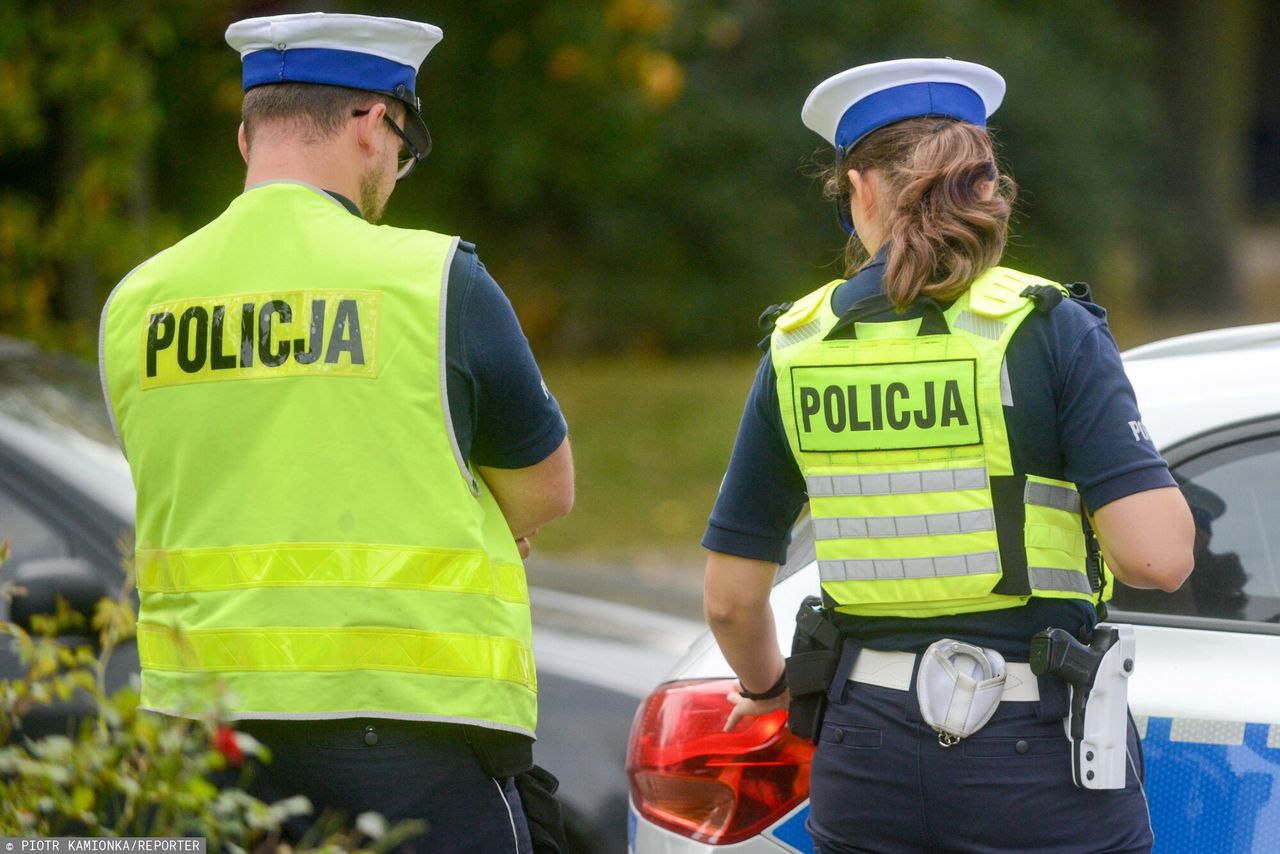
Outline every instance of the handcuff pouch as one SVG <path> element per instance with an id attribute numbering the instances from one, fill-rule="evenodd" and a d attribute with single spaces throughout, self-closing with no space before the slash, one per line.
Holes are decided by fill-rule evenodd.
<path id="1" fill-rule="evenodd" d="M 980 730 L 994 714 L 1003 696 L 1006 671 L 1004 658 L 997 651 L 950 639 L 942 639 L 930 645 L 922 655 L 916 678 L 917 695 L 923 720 L 935 730 L 944 744 L 951 744 Z"/>

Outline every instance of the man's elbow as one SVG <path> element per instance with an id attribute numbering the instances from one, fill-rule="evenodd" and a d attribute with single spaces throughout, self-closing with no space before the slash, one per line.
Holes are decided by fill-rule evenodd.
<path id="1" fill-rule="evenodd" d="M 575 491 L 572 481 L 549 496 L 545 509 L 548 522 L 566 516 L 572 511 L 575 501 Z"/>
<path id="2" fill-rule="evenodd" d="M 572 480 L 549 488 L 545 488 L 538 493 L 537 497 L 526 505 L 527 519 L 530 528 L 536 530 L 555 520 L 562 518 L 570 513 L 574 505 L 575 496 Z"/>
<path id="3" fill-rule="evenodd" d="M 561 445 L 546 462 L 550 469 L 546 480 L 547 488 L 544 494 L 544 510 L 548 521 L 566 516 L 572 511 L 575 501 L 575 471 L 567 437 Z"/>

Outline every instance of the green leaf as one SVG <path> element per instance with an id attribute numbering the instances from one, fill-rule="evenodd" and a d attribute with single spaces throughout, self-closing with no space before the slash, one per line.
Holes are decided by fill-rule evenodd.
<path id="1" fill-rule="evenodd" d="M 189 789 L 192 794 L 201 801 L 208 801 L 213 799 L 218 794 L 218 788 L 202 777 L 197 776 L 192 778 L 189 784 Z"/>
<path id="2" fill-rule="evenodd" d="M 82 813 L 91 811 L 96 801 L 95 792 L 87 786 L 83 785 L 79 785 L 74 788 L 72 797 L 73 803 L 77 811 Z"/>

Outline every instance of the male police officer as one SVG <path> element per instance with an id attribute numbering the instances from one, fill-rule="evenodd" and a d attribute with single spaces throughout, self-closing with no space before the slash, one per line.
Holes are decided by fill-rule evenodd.
<path id="1" fill-rule="evenodd" d="M 238 145 L 248 165 L 246 191 L 209 225 L 138 267 L 115 289 L 103 311 L 100 357 L 107 399 L 137 486 L 138 639 L 144 708 L 183 715 L 211 676 L 226 687 L 233 717 L 272 748 L 273 759 L 255 785 L 264 799 L 303 792 L 317 807 L 427 820 L 429 851 L 527 851 L 528 834 L 510 776 L 527 766 L 537 714 L 527 588 L 521 561 L 529 535 L 572 506 L 572 466 L 564 421 L 545 387 L 509 303 L 466 243 L 434 232 L 374 226 L 393 188 L 431 147 L 415 93 L 416 69 L 443 34 L 430 24 L 350 15 L 304 14 L 242 20 L 228 28 L 227 41 L 242 54 L 245 97 Z"/>

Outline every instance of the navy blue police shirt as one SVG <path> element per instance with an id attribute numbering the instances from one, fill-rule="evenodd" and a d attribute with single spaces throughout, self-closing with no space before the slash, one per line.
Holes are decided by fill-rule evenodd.
<path id="1" fill-rule="evenodd" d="M 451 418 L 463 458 L 484 466 L 507 469 L 527 467 L 542 461 L 560 446 L 568 432 L 559 405 L 546 386 L 510 301 L 479 259 L 472 244 L 461 241 L 453 259 L 447 287 L 445 348 L 447 385 Z"/>
<path id="2" fill-rule="evenodd" d="M 1094 510 L 1114 500 L 1149 489 L 1176 485 L 1165 463 L 1141 426 L 1141 417 L 1102 308 L 1088 302 L 1066 299 L 1048 313 L 1031 312 L 1011 338 L 1006 354 L 1012 405 L 1004 408 L 1015 472 L 1075 482 L 1087 508 Z M 784 433 L 771 354 L 765 352 L 748 397 L 731 460 L 701 544 L 713 551 L 781 564 L 785 559 L 790 529 L 807 501 L 806 485 Z M 917 651 L 945 636 L 993 648 L 1012 660 L 1026 660 L 1030 636 L 1047 627 L 1059 627 L 1081 636 L 1097 622 L 1093 605 L 1077 600 L 1033 599 L 1024 607 L 980 613 L 923 618 L 841 616 L 841 625 L 871 649 Z M 832 307 L 839 316 L 860 300 L 880 293 L 884 267 L 884 252 L 833 292 Z M 891 309 L 867 322 L 902 320 Z M 919 310 L 909 309 L 905 317 L 919 317 Z"/>
<path id="3" fill-rule="evenodd" d="M 547 388 L 509 300 L 475 253 L 475 245 L 460 240 L 449 271 L 445 295 L 445 356 L 449 414 L 462 456 L 475 464 L 504 469 L 521 468 L 540 463 L 559 447 L 567 434 L 567 426 L 557 402 Z M 325 191 L 358 217 L 359 208 L 349 199 L 331 191 Z"/>

